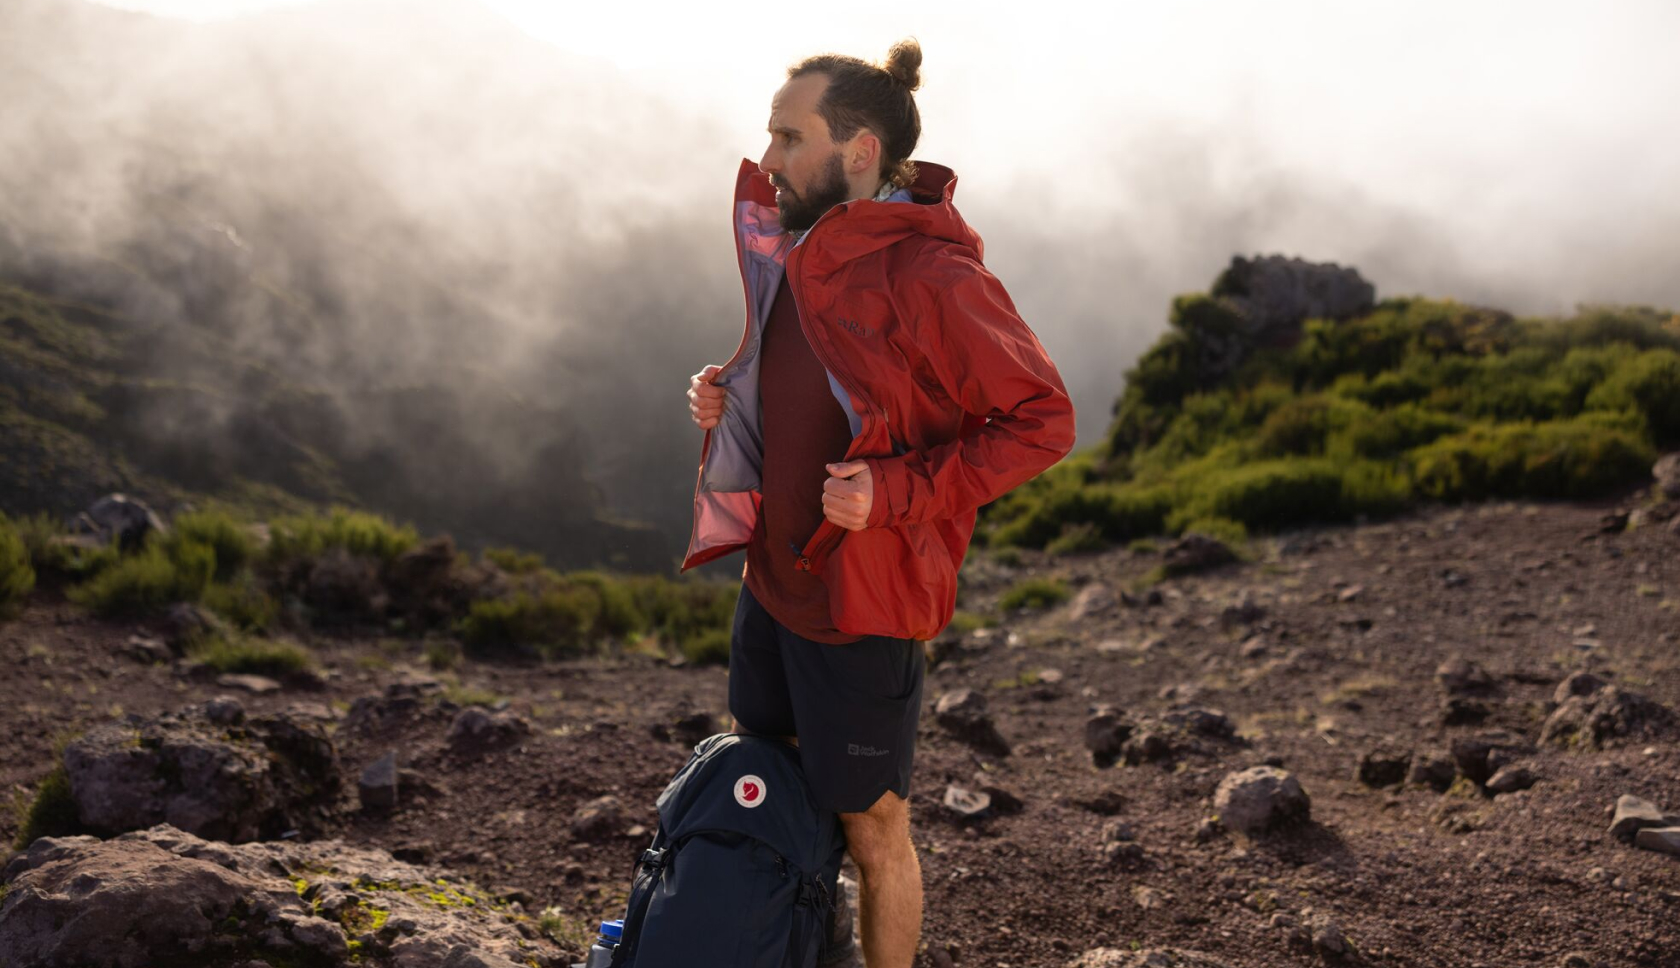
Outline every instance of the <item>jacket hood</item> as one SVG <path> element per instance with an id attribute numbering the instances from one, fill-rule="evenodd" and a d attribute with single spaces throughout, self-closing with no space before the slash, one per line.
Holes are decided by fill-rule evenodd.
<path id="1" fill-rule="evenodd" d="M 952 203 L 958 176 L 949 168 L 930 162 L 915 161 L 919 175 L 910 187 L 910 202 L 883 202 L 865 199 L 846 201 L 823 215 L 814 229 L 820 242 L 804 260 L 836 265 L 881 249 L 916 234 L 971 247 L 977 260 L 983 262 L 983 244 L 979 234 L 965 222 Z M 735 196 L 736 208 L 739 212 L 743 203 L 768 208 L 773 217 L 775 208 L 775 190 L 756 162 L 744 158 L 739 170 Z M 772 217 L 759 223 L 758 231 L 767 235 L 780 228 Z"/>

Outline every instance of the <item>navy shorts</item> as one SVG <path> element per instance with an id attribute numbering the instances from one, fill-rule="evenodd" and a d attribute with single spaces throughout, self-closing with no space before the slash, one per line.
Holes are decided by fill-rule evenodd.
<path id="1" fill-rule="evenodd" d="M 920 641 L 871 635 L 852 643 L 834 645 L 803 638 L 779 623 L 762 607 L 743 582 L 734 614 L 728 675 L 729 709 L 742 730 L 760 734 L 797 737 L 804 772 L 819 806 L 836 812 L 863 813 L 889 789 L 907 799 L 923 690 L 925 659 Z"/>

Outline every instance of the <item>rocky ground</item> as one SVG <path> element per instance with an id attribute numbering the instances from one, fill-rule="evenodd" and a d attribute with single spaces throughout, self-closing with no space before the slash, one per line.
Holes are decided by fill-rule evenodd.
<path id="1" fill-rule="evenodd" d="M 998 626 L 935 642 L 913 785 L 912 815 L 927 896 L 921 965 L 1048 966 L 1103 965 L 1680 966 L 1680 858 L 1611 834 L 1614 807 L 1625 794 L 1680 812 L 1680 537 L 1663 522 L 1605 531 L 1606 505 L 1502 505 L 1425 511 L 1390 523 L 1298 532 L 1253 543 L 1254 559 L 1144 587 L 1161 553 L 1123 550 L 1051 559 L 1029 552 L 1013 567 L 977 553 L 965 567 L 965 610 L 991 614 L 997 595 L 1024 576 L 1061 576 L 1076 592 L 1065 604 L 1001 615 Z M 310 911 L 377 910 L 387 954 L 424 922 L 423 904 L 379 902 L 377 892 L 429 877 L 507 917 L 466 939 L 541 964 L 582 956 L 577 926 L 617 912 L 654 821 L 653 800 L 697 738 L 725 724 L 726 671 L 634 655 L 531 666 L 468 663 L 440 677 L 421 662 L 418 643 L 353 638 L 314 641 L 324 674 L 260 693 L 200 675 L 129 640 L 158 630 L 93 620 L 42 592 L 20 618 L 0 625 L 0 786 L 26 797 L 54 766 L 55 744 L 69 735 L 79 768 L 114 770 L 100 755 L 145 758 L 175 783 L 135 810 L 206 837 L 260 838 L 235 850 L 158 826 L 125 840 L 136 853 L 119 863 L 107 842 L 83 841 L 14 858 L 0 911 L 0 938 L 69 850 L 111 878 L 136 857 L 221 858 L 220 875 L 270 895 L 270 922 L 302 933 Z M 329 737 L 343 776 L 338 788 L 271 758 L 230 756 L 228 770 L 260 771 L 275 801 L 229 819 L 189 777 L 204 761 L 180 735 L 307 753 Z M 546 935 L 515 916 L 559 908 Z M 332 838 L 343 842 L 343 871 L 319 851 Z M 246 951 L 263 936 L 233 933 L 226 943 Z M 18 820 L 0 814 L 0 837 L 13 838 Z"/>

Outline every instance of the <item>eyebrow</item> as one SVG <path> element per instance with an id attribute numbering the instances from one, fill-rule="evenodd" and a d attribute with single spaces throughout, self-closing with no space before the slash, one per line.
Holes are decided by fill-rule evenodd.
<path id="1" fill-rule="evenodd" d="M 774 134 L 781 134 L 797 136 L 801 134 L 800 130 L 789 127 L 783 126 L 781 127 L 767 127 L 768 132 Z"/>

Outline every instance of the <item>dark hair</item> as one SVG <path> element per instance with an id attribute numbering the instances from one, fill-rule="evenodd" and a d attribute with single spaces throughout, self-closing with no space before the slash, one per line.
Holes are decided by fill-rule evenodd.
<path id="1" fill-rule="evenodd" d="M 865 126 L 882 140 L 882 173 L 898 187 L 907 187 L 915 181 L 916 167 L 908 160 L 920 136 L 920 118 L 912 92 L 918 88 L 922 51 L 916 39 L 906 39 L 893 45 L 884 64 L 878 66 L 848 55 L 824 54 L 810 57 L 787 69 L 789 80 L 814 72 L 827 76 L 829 83 L 816 109 L 828 125 L 831 138 L 837 142 L 848 140 Z"/>

